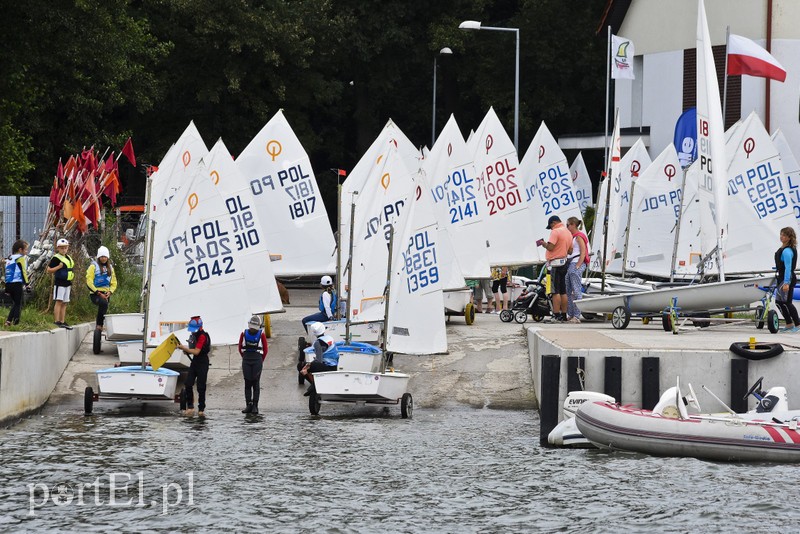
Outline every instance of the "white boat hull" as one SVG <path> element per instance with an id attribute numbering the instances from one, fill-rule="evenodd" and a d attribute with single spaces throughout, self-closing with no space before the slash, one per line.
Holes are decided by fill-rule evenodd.
<path id="1" fill-rule="evenodd" d="M 691 285 L 601 297 L 585 297 L 575 303 L 583 313 L 610 313 L 619 306 L 626 307 L 632 313 L 657 313 L 671 306 L 673 297 L 677 297 L 677 304 L 681 313 L 686 312 L 717 310 L 746 306 L 761 299 L 763 292 L 757 286 L 765 286 L 769 284 L 770 279 L 763 277 L 752 278 L 704 284 Z"/>
<path id="2" fill-rule="evenodd" d="M 397 372 L 374 373 L 370 372 L 344 371 L 335 371 L 314 374 L 314 386 L 321 401 L 344 402 L 360 402 L 393 404 L 398 403 L 406 392 L 410 376 L 406 374 Z"/>
<path id="3" fill-rule="evenodd" d="M 790 424 L 774 424 L 772 418 L 779 414 L 768 413 L 758 414 L 760 421 L 730 415 L 708 416 L 690 416 L 686 418 L 670 418 L 651 412 L 604 402 L 587 402 L 580 407 L 576 415 L 577 428 L 587 439 L 600 448 L 624 450 L 662 456 L 675 456 L 727 461 L 745 461 L 800 462 L 800 434 L 795 420 Z"/>
<path id="4" fill-rule="evenodd" d="M 374 321 L 362 324 L 351 325 L 350 329 L 351 341 L 375 344 L 379 342 L 383 327 L 383 321 Z M 330 335 L 336 340 L 345 340 L 346 329 L 344 318 L 340 320 L 325 322 L 326 327 L 326 334 Z"/>
<path id="5" fill-rule="evenodd" d="M 112 342 L 142 339 L 144 331 L 144 316 L 140 313 L 124 313 L 120 314 L 109 314 L 105 316 L 104 326 L 107 340 Z"/>
<path id="6" fill-rule="evenodd" d="M 96 371 L 98 386 L 98 395 L 103 396 L 114 396 L 130 398 L 149 398 L 169 400 L 174 399 L 179 373 L 172 370 L 162 368 L 155 372 L 150 366 L 143 370 L 140 365 L 105 369 Z"/>
<path id="7" fill-rule="evenodd" d="M 467 304 L 471 303 L 472 291 L 470 288 L 461 288 L 459 289 L 445 290 L 443 293 L 444 306 L 446 313 L 460 314 L 464 314 Z"/>
<path id="8" fill-rule="evenodd" d="M 141 339 L 137 341 L 121 342 L 116 343 L 120 363 L 122 366 L 141 365 L 142 357 L 141 352 L 142 344 Z M 189 367 L 191 363 L 189 357 L 183 351 L 175 350 L 168 360 L 162 366 L 172 369 L 185 369 Z M 149 363 L 149 355 L 157 348 L 154 346 L 147 346 L 147 360 Z"/>

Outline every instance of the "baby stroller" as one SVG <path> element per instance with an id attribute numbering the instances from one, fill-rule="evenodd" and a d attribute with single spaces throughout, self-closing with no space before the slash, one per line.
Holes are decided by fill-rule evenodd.
<path id="1" fill-rule="evenodd" d="M 526 322 L 529 314 L 535 322 L 541 322 L 545 317 L 551 314 L 551 303 L 550 299 L 546 293 L 546 286 L 540 281 L 545 270 L 541 270 L 538 281 L 532 281 L 528 282 L 526 288 L 520 296 L 513 302 L 510 310 L 504 310 L 500 312 L 500 319 L 504 322 L 511 322 L 512 319 L 521 324 Z"/>

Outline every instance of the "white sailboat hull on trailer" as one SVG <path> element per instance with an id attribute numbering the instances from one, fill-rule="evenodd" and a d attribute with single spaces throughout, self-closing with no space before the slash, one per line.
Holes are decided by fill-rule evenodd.
<path id="1" fill-rule="evenodd" d="M 100 396 L 116 396 L 132 398 L 174 399 L 175 391 L 179 374 L 175 371 L 163 368 L 155 372 L 150 366 L 143 370 L 141 366 L 129 366 L 105 369 L 96 371 L 99 392 Z"/>
<path id="2" fill-rule="evenodd" d="M 379 373 L 351 371 L 333 371 L 335 372 L 314 373 L 314 386 L 322 401 L 395 403 L 400 401 L 407 388 L 410 376 L 404 373 L 394 372 Z"/>
<path id="3" fill-rule="evenodd" d="M 135 340 L 141 340 L 144 332 L 144 317 L 142 313 L 123 313 L 119 314 L 106 314 L 104 323 L 106 335 L 106 339 L 113 342 Z"/>
<path id="4" fill-rule="evenodd" d="M 620 306 L 625 307 L 632 313 L 656 313 L 672 305 L 672 297 L 677 297 L 677 305 L 681 312 L 706 311 L 746 306 L 761 299 L 763 292 L 757 287 L 770 285 L 771 279 L 766 277 L 753 277 L 745 279 L 703 284 L 699 284 L 608 296 L 583 298 L 575 303 L 583 313 L 609 313 Z"/>
<path id="5" fill-rule="evenodd" d="M 469 288 L 460 288 L 458 289 L 449 289 L 443 291 L 444 307 L 447 312 L 460 313 L 464 312 L 467 304 L 471 302 L 472 290 Z"/>
<path id="6" fill-rule="evenodd" d="M 370 321 L 370 322 L 358 324 L 351 324 L 350 331 L 351 341 L 374 344 L 378 344 L 383 328 L 383 321 Z M 346 334 L 346 327 L 344 318 L 340 320 L 325 322 L 326 328 L 326 333 L 336 339 L 345 340 Z"/>
<path id="7" fill-rule="evenodd" d="M 142 358 L 141 352 L 142 344 L 141 340 L 137 341 L 125 342 L 116 343 L 120 364 L 123 366 L 140 365 Z M 182 351 L 176 350 L 162 366 L 172 369 L 185 369 L 189 368 L 191 361 L 187 355 Z M 149 361 L 149 355 L 157 348 L 154 346 L 147 346 L 147 361 Z"/>

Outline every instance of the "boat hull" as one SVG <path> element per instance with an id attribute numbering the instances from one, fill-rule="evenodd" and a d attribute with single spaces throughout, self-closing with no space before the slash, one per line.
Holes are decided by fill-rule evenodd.
<path id="1" fill-rule="evenodd" d="M 687 419 L 672 419 L 650 412 L 603 402 L 590 402 L 582 405 L 576 413 L 577 428 L 587 439 L 600 448 L 623 450 L 662 456 L 674 456 L 726 461 L 789 462 L 800 462 L 800 433 L 789 424 L 778 424 L 723 415 L 717 416 L 692 416 Z M 759 414 L 768 420 L 775 414 Z"/>
<path id="2" fill-rule="evenodd" d="M 129 398 L 151 398 L 161 400 L 170 400 L 174 399 L 179 373 L 169 369 L 161 368 L 156 372 L 150 366 L 143 370 L 140 365 L 105 369 L 96 371 L 98 386 L 98 395 L 103 396 L 111 396 Z"/>
<path id="3" fill-rule="evenodd" d="M 769 279 L 765 277 L 754 277 L 752 278 L 713 283 L 692 285 L 608 296 L 585 298 L 575 302 L 581 312 L 596 313 L 609 313 L 620 306 L 628 308 L 631 313 L 658 313 L 671 306 L 673 297 L 677 297 L 677 304 L 681 313 L 728 309 L 748 305 L 761 299 L 763 292 L 758 289 L 758 285 L 768 285 Z"/>
<path id="4" fill-rule="evenodd" d="M 374 373 L 370 372 L 344 371 L 334 371 L 314 374 L 314 386 L 321 401 L 342 402 L 359 402 L 389 404 L 397 404 L 406 392 L 410 376 L 406 374 L 397 372 Z"/>
<path id="5" fill-rule="evenodd" d="M 116 343 L 120 364 L 123 366 L 141 365 L 141 352 L 142 344 L 141 339 L 137 341 L 120 342 Z M 175 350 L 163 366 L 172 369 L 186 369 L 190 366 L 191 362 L 188 355 L 179 350 Z M 148 362 L 150 354 L 157 348 L 154 346 L 148 346 L 146 351 Z"/>
<path id="6" fill-rule="evenodd" d="M 365 343 L 376 344 L 379 342 L 383 327 L 383 321 L 374 321 L 366 323 L 351 325 L 350 328 L 351 341 L 355 341 Z M 345 319 L 340 320 L 325 322 L 326 328 L 326 334 L 330 335 L 336 339 L 344 340 L 346 332 Z"/>
<path id="7" fill-rule="evenodd" d="M 113 342 L 135 340 L 141 340 L 144 332 L 144 316 L 140 313 L 123 313 L 121 314 L 109 314 L 105 316 L 104 326 L 107 340 Z"/>
<path id="8" fill-rule="evenodd" d="M 459 314 L 464 314 L 467 304 L 471 303 L 472 291 L 470 288 L 461 288 L 459 289 L 445 290 L 443 293 L 444 306 L 446 313 Z"/>

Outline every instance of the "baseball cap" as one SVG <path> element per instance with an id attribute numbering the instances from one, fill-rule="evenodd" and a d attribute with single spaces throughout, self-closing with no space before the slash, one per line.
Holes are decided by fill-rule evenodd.
<path id="1" fill-rule="evenodd" d="M 554 215 L 549 218 L 548 223 L 546 227 L 547 229 L 551 229 L 552 224 L 556 222 L 561 222 L 561 220 L 558 216 Z"/>
<path id="2" fill-rule="evenodd" d="M 309 325 L 309 329 L 312 334 L 318 337 L 323 335 L 325 333 L 326 327 L 323 323 L 319 322 L 314 322 Z"/>
<path id="3" fill-rule="evenodd" d="M 189 332 L 193 333 L 197 331 L 203 327 L 203 322 L 200 316 L 192 317 L 188 324 L 187 328 Z"/>
<path id="4" fill-rule="evenodd" d="M 56 244 L 57 247 L 63 246 L 67 246 L 69 245 L 69 241 L 67 239 L 63 238 L 62 238 L 58 240 Z"/>
<path id="5" fill-rule="evenodd" d="M 250 319 L 248 323 L 248 327 L 252 329 L 259 329 L 261 326 L 261 322 L 260 318 L 256 315 L 253 315 Z"/>

